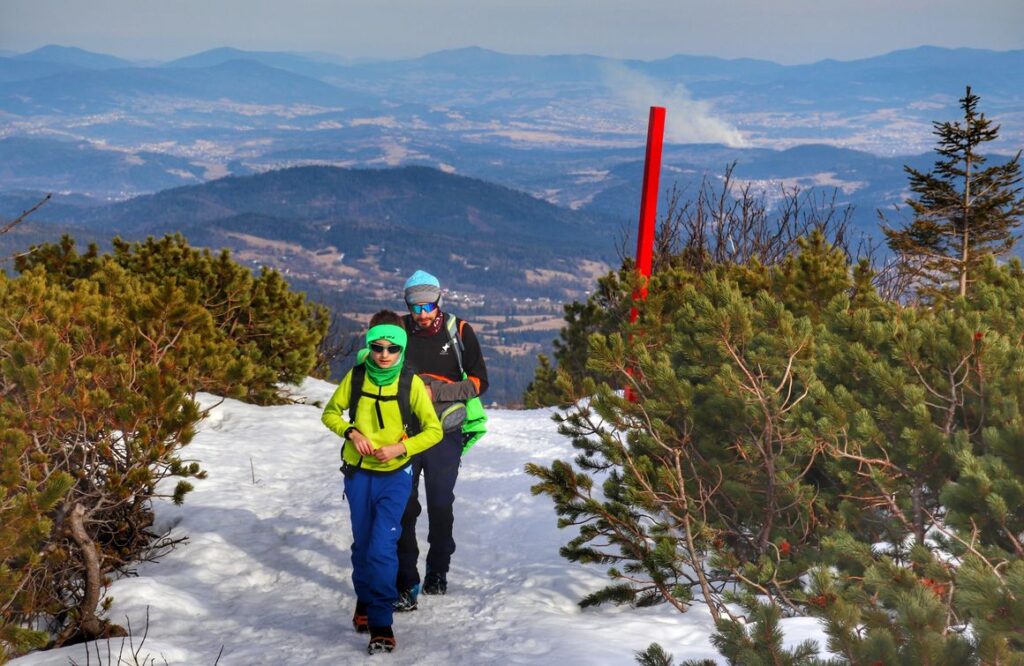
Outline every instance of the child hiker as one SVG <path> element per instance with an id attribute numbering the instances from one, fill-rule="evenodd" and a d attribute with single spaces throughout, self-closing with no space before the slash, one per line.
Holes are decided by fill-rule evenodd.
<path id="1" fill-rule="evenodd" d="M 328 428 L 343 438 L 342 452 L 345 494 L 349 506 L 353 536 L 352 552 L 353 582 L 357 598 L 353 624 L 357 632 L 370 634 L 368 653 L 391 652 L 396 646 L 392 625 L 393 604 L 397 598 L 396 578 L 398 566 L 396 545 L 401 533 L 401 521 L 412 487 L 411 458 L 439 442 L 443 433 L 429 396 L 421 379 L 403 367 L 407 336 L 401 320 L 395 313 L 384 309 L 373 316 L 366 337 L 368 353 L 364 361 L 346 375 L 324 409 L 322 421 Z"/>

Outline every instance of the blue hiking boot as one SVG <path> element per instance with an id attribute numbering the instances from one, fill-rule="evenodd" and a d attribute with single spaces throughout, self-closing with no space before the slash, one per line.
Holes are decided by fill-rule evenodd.
<path id="1" fill-rule="evenodd" d="M 416 584 L 411 587 L 404 590 L 400 591 L 397 599 L 393 604 L 393 610 L 396 612 L 407 612 L 417 610 L 417 598 L 420 591 L 420 585 Z"/>

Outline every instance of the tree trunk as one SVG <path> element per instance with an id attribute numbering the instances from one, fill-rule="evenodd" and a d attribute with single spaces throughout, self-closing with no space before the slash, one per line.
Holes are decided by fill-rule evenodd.
<path id="1" fill-rule="evenodd" d="M 969 246 L 970 234 L 970 200 L 971 178 L 971 167 L 972 157 L 969 146 L 965 158 L 965 163 L 964 190 L 962 208 L 963 234 L 960 279 L 960 297 L 966 296 L 968 265 L 968 261 L 970 257 Z"/>
<path id="2" fill-rule="evenodd" d="M 80 631 L 84 638 L 89 639 L 100 637 L 103 631 L 102 624 L 95 614 L 100 598 L 101 577 L 100 556 L 94 543 L 88 535 L 84 526 L 85 509 L 77 502 L 70 513 L 68 520 L 71 535 L 82 552 L 85 569 L 84 595 L 78 609 Z"/>

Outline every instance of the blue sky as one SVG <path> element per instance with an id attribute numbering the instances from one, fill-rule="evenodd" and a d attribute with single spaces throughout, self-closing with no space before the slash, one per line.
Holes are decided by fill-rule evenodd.
<path id="1" fill-rule="evenodd" d="M 615 57 L 654 59 L 678 53 L 767 59 L 786 64 L 811 62 L 825 58 L 848 60 L 926 44 L 950 47 L 962 46 L 1003 50 L 1024 48 L 1024 0 L 373 0 L 0 0 L 0 50 L 25 51 L 50 43 L 71 45 L 133 59 L 170 59 L 222 45 L 254 50 L 320 51 L 351 57 L 408 57 L 442 49 L 474 45 L 512 53 L 536 54 L 585 53 Z"/>

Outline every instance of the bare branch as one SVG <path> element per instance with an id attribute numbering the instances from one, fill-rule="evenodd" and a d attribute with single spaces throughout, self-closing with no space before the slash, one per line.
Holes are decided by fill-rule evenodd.
<path id="1" fill-rule="evenodd" d="M 0 227 L 0 235 L 7 233 L 22 222 L 29 216 L 35 212 L 49 201 L 53 197 L 52 193 L 48 193 L 46 196 L 30 208 L 24 211 L 16 218 L 2 227 Z"/>

